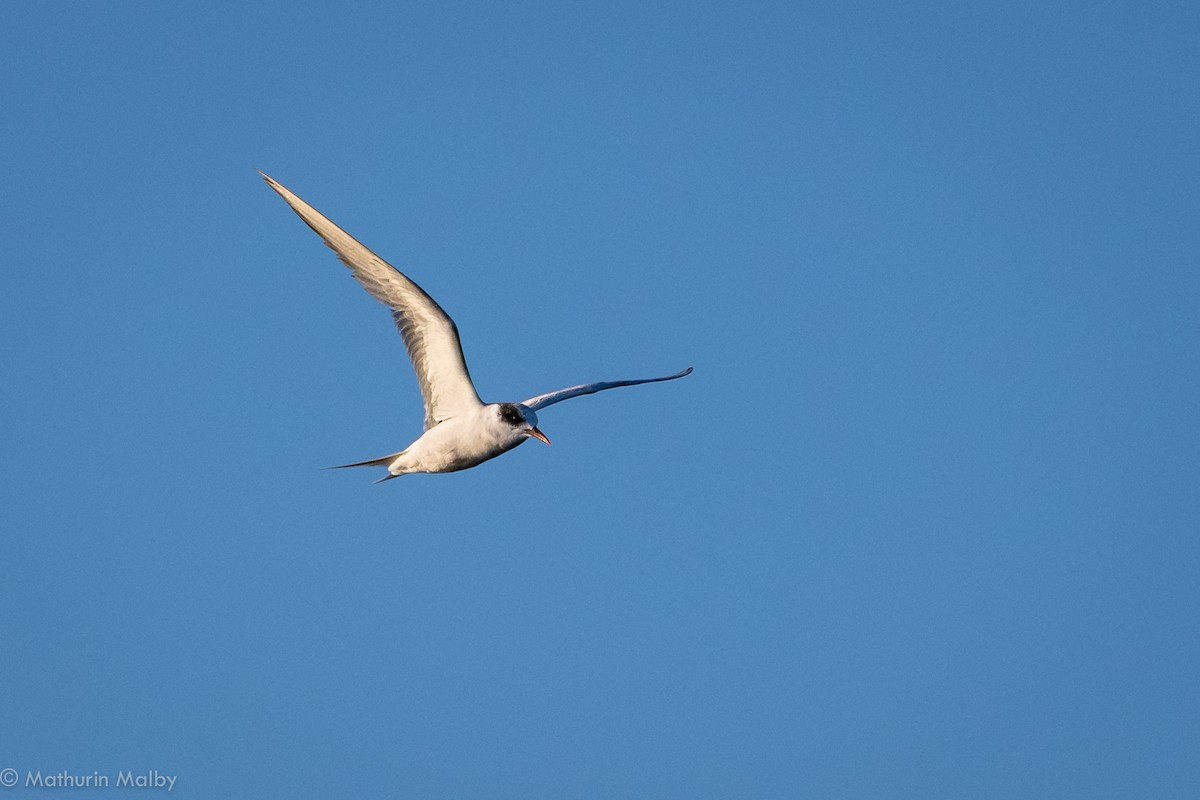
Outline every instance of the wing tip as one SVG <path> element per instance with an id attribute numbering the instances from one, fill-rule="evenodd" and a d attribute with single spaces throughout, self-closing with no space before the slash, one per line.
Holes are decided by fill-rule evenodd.
<path id="1" fill-rule="evenodd" d="M 278 193 L 284 187 L 270 176 L 261 170 L 256 168 L 255 170 L 271 188 L 275 189 Z"/>

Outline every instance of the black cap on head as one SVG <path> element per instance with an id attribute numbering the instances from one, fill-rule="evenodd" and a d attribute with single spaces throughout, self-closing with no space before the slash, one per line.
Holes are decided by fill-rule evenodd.
<path id="1" fill-rule="evenodd" d="M 510 403 L 500 404 L 500 415 L 503 420 L 513 426 L 518 427 L 524 423 L 524 418 L 517 406 Z"/>

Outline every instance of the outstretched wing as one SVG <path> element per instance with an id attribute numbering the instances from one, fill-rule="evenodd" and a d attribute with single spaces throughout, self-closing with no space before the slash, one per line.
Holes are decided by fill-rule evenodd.
<path id="1" fill-rule="evenodd" d="M 609 389 L 655 382 L 669 381 L 687 376 L 694 370 L 690 367 L 682 371 L 670 376 L 656 378 L 592 383 L 567 388 L 545 394 L 526 400 L 521 404 L 535 411 L 556 403 L 579 396 L 590 394 Z"/>
<path id="2" fill-rule="evenodd" d="M 393 310 L 393 317 L 413 364 L 424 401 L 426 430 L 446 419 L 458 416 L 482 404 L 470 378 L 456 325 L 438 304 L 414 282 L 372 252 L 307 203 L 270 177 L 260 172 L 264 179 L 325 242 L 373 297 Z"/>

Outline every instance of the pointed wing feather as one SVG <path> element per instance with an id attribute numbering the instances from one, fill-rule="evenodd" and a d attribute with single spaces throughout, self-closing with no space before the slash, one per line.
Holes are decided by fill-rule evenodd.
<path id="1" fill-rule="evenodd" d="M 553 404 L 576 397 L 610 389 L 641 384 L 674 380 L 688 375 L 694 370 L 690 367 L 682 371 L 670 376 L 655 378 L 592 383 L 567 388 L 541 395 L 525 401 L 521 404 L 535 411 Z"/>
<path id="2" fill-rule="evenodd" d="M 413 281 L 376 255 L 310 205 L 268 176 L 260 172 L 270 187 L 278 193 L 311 229 L 317 233 L 373 297 L 393 310 L 393 317 L 414 366 L 424 401 L 426 430 L 446 419 L 457 416 L 482 404 L 470 378 L 456 325 L 440 306 Z"/>

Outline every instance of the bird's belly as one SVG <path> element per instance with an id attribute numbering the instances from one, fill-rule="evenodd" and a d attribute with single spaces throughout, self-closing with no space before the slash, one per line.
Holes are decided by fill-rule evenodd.
<path id="1" fill-rule="evenodd" d="M 416 465 L 419 471 L 434 473 L 454 472 L 471 468 L 498 456 L 519 445 L 521 441 L 505 446 L 498 443 L 488 442 L 443 440 L 439 442 L 430 442 L 430 448 L 421 448 L 425 451 L 420 454 Z"/>

